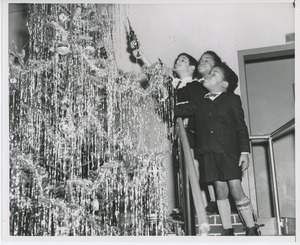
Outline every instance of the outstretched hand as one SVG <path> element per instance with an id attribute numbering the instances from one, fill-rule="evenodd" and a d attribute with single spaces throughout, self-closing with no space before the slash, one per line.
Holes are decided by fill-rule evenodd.
<path id="1" fill-rule="evenodd" d="M 132 55 L 137 59 L 142 60 L 142 61 L 146 67 L 150 67 L 152 64 L 148 59 L 144 53 L 139 49 L 136 49 L 132 51 Z"/>
<path id="2" fill-rule="evenodd" d="M 249 155 L 247 154 L 241 154 L 239 161 L 239 166 L 243 167 L 242 168 L 242 171 L 244 171 L 248 169 L 249 167 Z"/>

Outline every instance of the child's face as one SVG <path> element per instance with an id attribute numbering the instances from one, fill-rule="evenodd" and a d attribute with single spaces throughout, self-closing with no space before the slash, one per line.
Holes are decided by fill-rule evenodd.
<path id="1" fill-rule="evenodd" d="M 193 66 L 190 66 L 189 61 L 189 60 L 186 56 L 182 55 L 180 56 L 179 56 L 175 64 L 174 68 L 176 73 L 179 75 L 182 73 L 189 73 L 193 74 L 194 68 L 193 70 Z"/>
<path id="2" fill-rule="evenodd" d="M 204 76 L 210 73 L 215 64 L 213 57 L 209 54 L 203 54 L 200 59 L 199 62 L 198 68 L 197 68 L 199 73 L 203 76 Z"/>
<path id="3" fill-rule="evenodd" d="M 222 69 L 218 67 L 214 67 L 208 75 L 206 76 L 203 84 L 205 88 L 206 88 L 211 92 L 220 92 L 224 90 L 224 75 Z"/>

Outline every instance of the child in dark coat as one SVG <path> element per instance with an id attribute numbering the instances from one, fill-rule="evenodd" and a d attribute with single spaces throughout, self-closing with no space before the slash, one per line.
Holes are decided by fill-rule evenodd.
<path id="1" fill-rule="evenodd" d="M 197 76 L 199 79 L 187 84 L 188 85 L 181 90 L 181 95 L 183 95 L 183 99 L 191 101 L 193 98 L 202 97 L 208 92 L 206 88 L 203 87 L 204 77 L 208 75 L 211 71 L 213 67 L 217 65 L 222 63 L 221 58 L 213 51 L 207 49 L 201 56 L 198 62 L 197 71 Z M 209 195 L 209 199 L 206 208 L 207 214 L 213 214 L 218 213 L 218 211 L 215 194 L 214 188 L 212 183 L 207 183 L 207 190 Z M 190 140 L 195 133 L 195 125 L 194 118 L 189 118 L 187 126 L 187 133 Z M 195 161 L 196 172 L 200 166 L 197 165 L 198 161 Z M 195 143 L 190 146 L 194 149 Z M 206 189 L 204 184 L 203 187 Z M 195 142 L 195 138 L 194 140 L 193 142 Z"/>
<path id="2" fill-rule="evenodd" d="M 240 214 L 246 225 L 246 235 L 259 235 L 259 227 L 254 221 L 252 207 L 250 199 L 245 194 L 241 186 L 242 171 L 245 171 L 249 166 L 249 158 L 250 150 L 248 130 L 244 120 L 244 114 L 239 96 L 233 93 L 237 86 L 238 78 L 236 74 L 224 63 L 214 67 L 208 76 L 206 76 L 203 85 L 209 92 L 204 97 L 199 97 L 195 100 L 178 105 L 175 109 L 175 116 L 181 116 L 185 117 L 193 115 L 196 123 L 196 141 L 195 154 L 200 164 L 200 177 L 207 182 L 213 182 L 216 190 L 217 200 L 217 205 L 224 229 L 221 235 L 235 235 L 231 222 L 231 210 L 228 198 L 229 190 L 235 202 L 236 206 Z"/>

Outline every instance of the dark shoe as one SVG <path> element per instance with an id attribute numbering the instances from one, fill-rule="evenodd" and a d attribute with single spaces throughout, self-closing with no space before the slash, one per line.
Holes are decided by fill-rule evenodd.
<path id="1" fill-rule="evenodd" d="M 259 228 L 264 226 L 264 224 L 260 225 L 255 224 L 254 226 L 250 228 L 248 227 L 246 227 L 246 236 L 261 236 L 261 232 L 260 232 Z"/>
<path id="2" fill-rule="evenodd" d="M 205 209 L 206 209 L 207 214 L 218 214 L 218 210 L 217 203 L 213 201 L 210 201 L 206 207 Z"/>
<path id="3" fill-rule="evenodd" d="M 228 229 L 224 229 L 221 234 L 221 236 L 235 236 L 234 232 L 234 228 L 230 228 Z"/>
<path id="4" fill-rule="evenodd" d="M 173 209 L 171 214 L 170 215 L 171 218 L 175 220 L 182 221 L 183 221 L 183 213 L 181 209 L 176 208 L 174 209 Z"/>

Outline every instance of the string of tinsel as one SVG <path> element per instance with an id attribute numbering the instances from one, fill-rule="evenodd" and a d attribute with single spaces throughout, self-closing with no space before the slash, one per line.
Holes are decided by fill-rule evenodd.
<path id="1" fill-rule="evenodd" d="M 19 52 L 16 47 L 10 50 L 10 84 L 9 89 L 10 103 L 10 234 L 20 236 L 27 235 L 38 236 L 71 235 L 165 235 L 172 232 L 172 225 L 167 218 L 167 191 L 166 187 L 167 175 L 163 156 L 170 151 L 166 144 L 173 123 L 171 90 L 164 82 L 169 73 L 161 62 L 157 62 L 153 66 L 142 71 L 150 78 L 147 89 L 141 87 L 138 81 L 142 73 L 123 72 L 117 68 L 114 53 L 114 43 L 117 39 L 115 32 L 117 18 L 124 9 L 117 5 L 102 4 L 30 4 L 28 26 L 30 37 L 28 45 L 29 59 L 25 59 L 26 53 L 24 49 Z"/>

